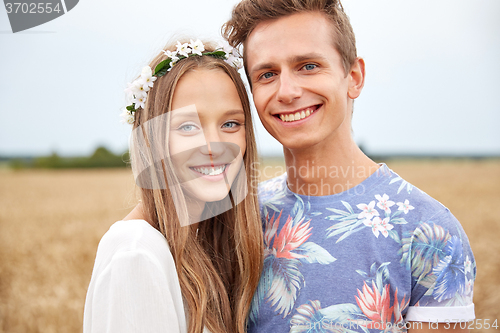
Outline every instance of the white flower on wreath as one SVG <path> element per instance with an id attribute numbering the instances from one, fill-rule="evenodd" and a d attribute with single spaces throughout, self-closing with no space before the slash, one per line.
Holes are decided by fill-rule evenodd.
<path id="1" fill-rule="evenodd" d="M 183 56 L 188 57 L 192 50 L 191 50 L 188 43 L 181 44 L 178 40 L 176 45 L 177 49 L 177 53 Z"/>
<path id="2" fill-rule="evenodd" d="M 233 53 L 234 49 L 230 46 L 228 42 L 224 40 L 225 41 L 220 41 L 219 40 L 217 49 L 219 50 L 219 49 L 223 51 L 226 55 L 226 59 L 228 59 L 229 55 L 230 55 Z"/>
<path id="3" fill-rule="evenodd" d="M 167 57 L 171 59 L 171 63 L 170 64 L 177 62 L 179 59 L 176 51 L 163 50 L 163 52 Z"/>
<path id="4" fill-rule="evenodd" d="M 407 199 L 403 202 L 405 203 L 399 202 L 396 204 L 399 206 L 398 210 L 403 210 L 406 215 L 409 211 L 414 209 L 414 207 L 410 205 L 408 199 Z"/>
<path id="5" fill-rule="evenodd" d="M 379 216 L 380 215 L 378 211 L 374 208 L 375 204 L 375 201 L 371 201 L 368 205 L 362 203 L 357 205 L 357 208 L 361 209 L 363 211 L 358 215 L 358 219 L 363 219 L 365 218 L 369 220 L 370 219 L 375 216 Z"/>
<path id="6" fill-rule="evenodd" d="M 149 91 L 149 87 L 145 88 L 148 90 L 145 90 L 144 83 L 141 81 L 144 81 L 140 78 L 133 82 L 133 89 L 132 87 L 133 94 L 136 98 L 139 97 L 146 97 L 147 95 L 147 91 Z"/>
<path id="7" fill-rule="evenodd" d="M 152 70 L 150 66 L 145 66 L 142 70 L 141 74 L 141 78 L 139 80 L 143 87 L 143 91 L 149 91 L 153 86 L 155 80 L 156 82 L 157 77 L 153 76 Z"/>
<path id="8" fill-rule="evenodd" d="M 226 61 L 225 59 L 225 62 L 232 66 L 236 67 L 237 69 L 241 69 L 243 66 L 243 62 L 241 58 L 230 55 Z"/>
<path id="9" fill-rule="evenodd" d="M 239 69 L 242 69 L 244 64 L 243 65 L 243 60 L 241 58 L 237 58 L 235 62 L 234 61 L 235 66 Z"/>
<path id="10" fill-rule="evenodd" d="M 122 118 L 121 122 L 124 124 L 127 123 L 133 125 L 135 121 L 135 117 L 126 109 L 124 109 L 120 115 L 120 117 Z"/>
<path id="11" fill-rule="evenodd" d="M 151 67 L 147 66 L 143 67 L 143 68 L 141 72 L 141 77 L 145 79 L 151 77 L 152 75 L 152 71 Z"/>
<path id="12" fill-rule="evenodd" d="M 381 196 L 377 194 L 375 197 L 378 201 L 377 206 L 378 207 L 386 212 L 390 214 L 391 212 L 390 206 L 391 207 L 395 205 L 395 202 L 389 200 L 389 196 L 386 194 L 385 194 L 382 196 Z"/>
<path id="13" fill-rule="evenodd" d="M 227 63 L 234 66 L 234 60 L 235 62 L 238 58 L 234 56 L 231 54 L 226 54 L 226 61 L 225 59 L 226 63 Z"/>
<path id="14" fill-rule="evenodd" d="M 236 48 L 232 48 L 231 53 L 232 55 L 236 57 L 240 57 L 240 53 L 239 52 Z"/>
<path id="15" fill-rule="evenodd" d="M 135 108 L 136 110 L 140 107 L 145 108 L 146 96 L 147 95 L 138 95 L 140 96 L 135 96 L 135 98 L 131 101 L 135 104 Z"/>
<path id="16" fill-rule="evenodd" d="M 127 87 L 125 90 L 127 102 L 129 104 L 133 103 L 132 102 L 133 97 L 134 99 L 135 86 L 133 83 L 129 83 L 128 82 Z"/>
<path id="17" fill-rule="evenodd" d="M 168 67 L 167 72 L 170 72 L 173 67 L 174 66 L 176 62 L 175 62 L 172 60 L 169 65 L 169 69 Z"/>
<path id="18" fill-rule="evenodd" d="M 192 53 L 201 56 L 203 51 L 205 50 L 203 43 L 198 39 L 195 41 L 194 42 L 191 38 L 189 46 L 192 50 Z"/>

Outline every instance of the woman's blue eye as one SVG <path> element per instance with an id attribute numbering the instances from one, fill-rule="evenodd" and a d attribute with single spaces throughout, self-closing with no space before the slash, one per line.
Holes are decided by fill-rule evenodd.
<path id="1" fill-rule="evenodd" d="M 186 132 L 189 132 L 194 130 L 197 128 L 193 125 L 189 124 L 185 125 L 184 125 L 180 127 L 179 126 L 179 130 Z"/>
<path id="2" fill-rule="evenodd" d="M 240 125 L 239 123 L 235 122 L 226 122 L 228 123 L 224 123 L 222 127 L 225 128 L 235 128 L 235 127 Z"/>
<path id="3" fill-rule="evenodd" d="M 314 64 L 306 64 L 304 67 L 304 69 L 308 70 L 312 70 L 316 68 L 318 66 Z"/>

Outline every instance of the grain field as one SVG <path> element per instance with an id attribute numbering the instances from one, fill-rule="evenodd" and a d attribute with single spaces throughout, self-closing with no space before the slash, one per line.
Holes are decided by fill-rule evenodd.
<path id="1" fill-rule="evenodd" d="M 0 170 L 0 332 L 16 333 L 55 332 L 68 333 L 81 332 L 84 301 L 98 242 L 111 224 L 125 216 L 136 203 L 136 195 L 130 170 L 116 170 L 70 170 L 44 171 L 24 170 L 18 171 Z M 500 204 L 500 160 L 471 161 L 467 160 L 417 160 L 386 162 L 394 170 L 409 181 L 446 205 L 462 223 L 471 243 L 476 259 L 478 272 L 474 297 L 477 318 L 500 319 L 500 240 L 500 216 L 497 211 Z M 268 169 L 268 174 L 275 174 L 271 170 L 280 170 L 281 165 L 272 165 L 273 169 Z"/>

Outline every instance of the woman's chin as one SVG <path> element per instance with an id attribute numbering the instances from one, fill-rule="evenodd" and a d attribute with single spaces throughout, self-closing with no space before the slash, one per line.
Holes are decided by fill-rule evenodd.
<path id="1" fill-rule="evenodd" d="M 224 182 L 215 182 L 217 183 L 205 184 L 196 184 L 199 186 L 189 186 L 188 194 L 191 199 L 200 202 L 215 202 L 220 201 L 227 197 L 229 193 L 230 189 L 229 185 Z"/>

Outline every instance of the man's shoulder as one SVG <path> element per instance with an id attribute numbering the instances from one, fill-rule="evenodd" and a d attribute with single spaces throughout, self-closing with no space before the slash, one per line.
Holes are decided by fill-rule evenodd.
<path id="1" fill-rule="evenodd" d="M 385 202 L 392 206 L 406 215 L 411 212 L 414 220 L 417 222 L 426 222 L 447 215 L 452 216 L 448 208 L 439 201 L 431 196 L 421 189 L 409 182 L 393 171 L 389 169 L 389 176 L 386 181 L 382 182 L 379 186 L 375 187 L 371 196 L 378 206 Z"/>
<path id="2" fill-rule="evenodd" d="M 325 206 L 334 209 L 343 209 L 346 205 L 352 207 L 353 211 L 357 211 L 357 208 L 366 206 L 379 211 L 382 217 L 386 212 L 400 211 L 398 214 L 416 223 L 433 221 L 439 218 L 450 219 L 455 219 L 447 208 L 440 202 L 406 180 L 383 163 L 380 168 L 363 182 L 355 187 L 337 195 L 322 197 L 316 197 L 312 196 L 305 199 L 311 207 Z M 269 203 L 284 203 L 283 198 L 291 193 L 287 189 L 287 173 L 283 174 L 260 183 L 258 192 L 260 205 L 265 205 Z"/>
<path id="3" fill-rule="evenodd" d="M 323 206 L 330 210 L 342 210 L 346 207 L 350 210 L 352 214 L 365 210 L 383 218 L 384 216 L 394 218 L 405 218 L 405 220 L 415 223 L 425 222 L 440 216 L 448 215 L 447 220 L 449 218 L 454 219 L 448 209 L 440 202 L 390 169 L 387 165 L 382 163 L 379 168 L 362 182 L 354 187 L 343 192 L 334 195 L 322 197 L 310 197 L 308 200 L 311 206 Z M 266 188 L 276 187 L 275 183 L 269 183 Z M 286 179 L 284 181 L 286 187 Z"/>

